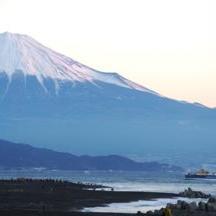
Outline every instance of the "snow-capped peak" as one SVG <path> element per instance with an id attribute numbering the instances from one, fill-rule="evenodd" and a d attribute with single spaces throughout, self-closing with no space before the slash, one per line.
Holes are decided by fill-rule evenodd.
<path id="1" fill-rule="evenodd" d="M 112 84 L 123 87 L 156 94 L 156 93 L 121 76 L 116 73 L 106 73 L 100 72 L 82 64 L 70 58 L 56 52 L 44 46 L 28 36 L 19 34 L 14 34 L 7 32 L 0 34 L 0 73 L 4 72 L 11 78 L 13 74 L 19 71 L 26 75 L 30 75 L 35 76 L 42 85 L 44 79 L 49 78 L 57 81 L 86 82 L 93 82 L 100 81 L 106 83 Z"/>

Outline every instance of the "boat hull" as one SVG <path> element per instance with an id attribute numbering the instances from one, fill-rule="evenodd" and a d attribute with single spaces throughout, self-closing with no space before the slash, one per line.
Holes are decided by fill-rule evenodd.
<path id="1" fill-rule="evenodd" d="M 185 175 L 185 179 L 216 179 L 216 175 L 199 175 L 193 174 L 195 175 L 191 174 L 189 175 Z"/>

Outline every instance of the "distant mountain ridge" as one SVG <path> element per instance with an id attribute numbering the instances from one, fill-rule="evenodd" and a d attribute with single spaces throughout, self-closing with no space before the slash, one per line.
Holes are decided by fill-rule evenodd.
<path id="1" fill-rule="evenodd" d="M 179 167 L 166 164 L 162 164 L 155 162 L 151 162 L 139 163 L 134 161 L 127 158 L 116 155 L 102 156 L 94 156 L 96 157 L 88 156 L 77 156 L 67 153 L 62 153 L 46 149 L 39 148 L 35 148 L 29 145 L 23 144 L 18 144 L 2 140 L 0 140 L 0 168 L 44 168 L 48 169 L 71 170 L 115 170 L 138 171 L 179 171 L 183 170 Z"/>

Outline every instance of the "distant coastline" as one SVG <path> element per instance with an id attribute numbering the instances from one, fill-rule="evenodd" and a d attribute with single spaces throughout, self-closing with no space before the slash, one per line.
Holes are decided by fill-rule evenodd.
<path id="1" fill-rule="evenodd" d="M 0 140 L 0 168 L 9 169 L 35 168 L 47 169 L 66 170 L 111 170 L 118 171 L 116 170 L 133 171 L 146 171 L 150 172 L 157 171 L 182 171 L 182 168 L 174 165 L 164 164 L 156 162 L 137 162 L 122 156 L 115 155 L 101 156 L 76 156 L 68 153 L 64 153 L 58 152 L 52 150 L 32 147 L 31 145 L 13 143 L 5 140 Z"/>

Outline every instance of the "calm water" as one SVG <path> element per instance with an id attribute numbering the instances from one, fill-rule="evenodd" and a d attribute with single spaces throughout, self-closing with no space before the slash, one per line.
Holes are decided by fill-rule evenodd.
<path id="1" fill-rule="evenodd" d="M 124 213 L 135 213 L 138 211 L 140 211 L 144 213 L 150 210 L 158 210 L 166 206 L 168 202 L 169 203 L 176 204 L 178 199 L 180 198 L 174 198 L 172 199 L 158 199 L 146 201 L 147 200 L 142 200 L 134 202 L 126 203 L 114 203 L 103 207 L 99 207 L 87 208 L 83 209 L 84 212 L 105 212 Z M 183 200 L 189 203 L 192 202 L 198 202 L 202 201 L 206 202 L 206 200 L 204 199 L 195 199 L 181 198 L 181 200 Z"/>
<path id="2" fill-rule="evenodd" d="M 41 169 L 35 169 L 33 170 L 22 170 L 0 171 L 0 178 L 13 178 L 18 177 L 41 178 L 54 178 L 67 180 L 77 182 L 95 183 L 102 184 L 113 187 L 115 190 L 122 191 L 128 190 L 129 191 L 143 191 L 166 192 L 178 192 L 182 191 L 190 186 L 193 190 L 200 190 L 204 192 L 209 193 L 216 195 L 216 180 L 184 180 L 184 173 L 156 173 L 136 172 L 114 171 L 57 171 L 55 170 L 49 171 Z M 99 207 L 95 208 L 85 209 L 85 211 L 100 211 L 104 212 L 108 211 L 117 212 L 136 212 L 137 209 L 144 212 L 148 210 L 158 209 L 164 206 L 168 203 L 174 203 L 178 200 L 174 199 L 157 199 L 159 200 L 133 202 L 125 204 L 125 203 L 112 204 L 105 207 Z"/>
<path id="3" fill-rule="evenodd" d="M 211 193 L 216 195 L 216 180 L 184 180 L 184 173 L 155 173 L 137 172 L 115 171 L 59 171 L 55 170 L 49 171 L 41 169 L 33 169 L 31 170 L 9 170 L 11 171 L 0 170 L 0 178 L 14 178 L 18 177 L 39 178 L 51 178 L 62 179 L 77 182 L 97 183 L 106 185 L 111 186 L 116 190 L 142 191 L 168 192 L 179 192 L 189 187 L 195 190 L 200 190 L 207 193 Z"/>

